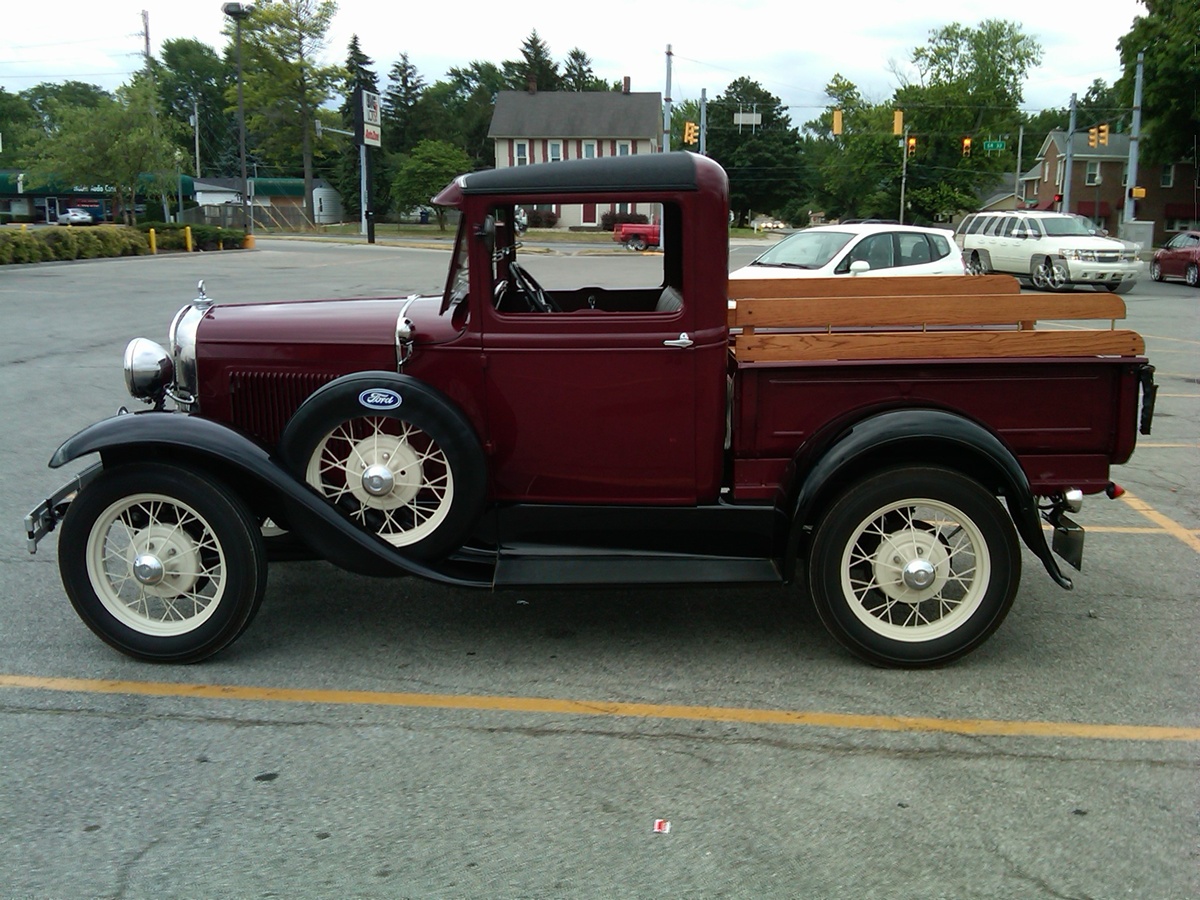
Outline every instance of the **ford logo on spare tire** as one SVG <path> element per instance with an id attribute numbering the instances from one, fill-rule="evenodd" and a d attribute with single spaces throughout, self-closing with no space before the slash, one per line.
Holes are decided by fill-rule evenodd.
<path id="1" fill-rule="evenodd" d="M 402 397 L 397 393 L 389 389 L 377 388 L 364 391 L 359 395 L 359 401 L 361 405 L 369 409 L 378 410 L 388 410 L 397 408 L 402 404 Z"/>

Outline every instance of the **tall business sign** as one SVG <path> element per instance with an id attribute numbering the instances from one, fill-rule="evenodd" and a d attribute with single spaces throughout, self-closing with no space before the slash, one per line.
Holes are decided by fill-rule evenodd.
<path id="1" fill-rule="evenodd" d="M 374 243 L 375 236 L 374 221 L 374 213 L 371 201 L 370 188 L 371 183 L 370 160 L 367 147 L 381 147 L 381 99 L 380 94 L 355 87 L 356 100 L 353 105 L 355 113 L 355 124 L 354 139 L 359 144 L 360 162 L 360 193 L 362 212 L 362 231 L 367 237 L 368 243 Z"/>
<path id="2" fill-rule="evenodd" d="M 381 147 L 381 98 L 379 94 L 360 89 L 357 89 L 361 96 L 356 124 L 356 139 L 359 144 L 375 147 Z"/>

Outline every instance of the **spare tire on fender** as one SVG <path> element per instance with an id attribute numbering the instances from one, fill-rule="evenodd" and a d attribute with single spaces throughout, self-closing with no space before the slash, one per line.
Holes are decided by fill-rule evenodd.
<path id="1" fill-rule="evenodd" d="M 485 502 L 487 478 L 486 459 L 471 423 L 452 401 L 430 386 L 409 376 L 387 372 L 364 372 L 338 378 L 312 394 L 295 413 L 281 435 L 279 451 L 287 467 L 363 527 L 416 559 L 440 558 L 461 545 L 474 528 Z"/>

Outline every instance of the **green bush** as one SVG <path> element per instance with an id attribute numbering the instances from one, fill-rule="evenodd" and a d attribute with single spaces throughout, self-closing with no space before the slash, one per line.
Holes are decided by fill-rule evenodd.
<path id="1" fill-rule="evenodd" d="M 121 226 L 100 226 L 93 228 L 48 228 L 32 230 L 0 229 L 0 265 L 108 257 L 143 255 L 149 253 L 148 240 L 138 229 Z"/>
<path id="2" fill-rule="evenodd" d="M 243 247 L 246 234 L 243 230 L 223 228 L 216 226 L 199 224 L 191 226 L 193 250 L 214 251 L 220 249 L 239 249 Z M 186 250 L 185 225 L 174 223 L 140 223 L 137 228 L 145 234 L 154 227 L 157 247 L 160 250 Z"/>

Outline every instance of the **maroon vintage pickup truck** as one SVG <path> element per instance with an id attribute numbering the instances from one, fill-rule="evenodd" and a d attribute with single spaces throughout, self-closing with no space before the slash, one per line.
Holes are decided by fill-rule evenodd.
<path id="1" fill-rule="evenodd" d="M 1153 380 L 1140 337 L 1131 331 L 1036 329 L 1045 298 L 1026 297 L 1004 276 L 728 282 L 727 175 L 706 157 L 676 153 L 567 162 L 481 172 L 456 178 L 434 201 L 462 216 L 442 295 L 239 305 L 214 305 L 203 294 L 175 316 L 165 348 L 143 338 L 130 342 L 123 362 L 130 393 L 153 408 L 103 420 L 67 440 L 50 459 L 53 468 L 98 453 L 99 459 L 25 519 L 31 548 L 60 522 L 59 565 L 67 595 L 86 625 L 121 652 L 150 661 L 197 662 L 229 644 L 247 627 L 263 599 L 268 561 L 306 553 L 356 572 L 415 576 L 473 588 L 651 584 L 778 583 L 808 594 L 832 634 L 854 653 L 879 666 L 943 664 L 977 647 L 998 627 L 1018 592 L 1022 540 L 1059 585 L 1071 587 L 1047 545 L 1041 518 L 1054 525 L 1054 549 L 1078 567 L 1083 532 L 1065 516 L 1087 493 L 1114 492 L 1108 467 L 1127 460 L 1152 414 Z M 537 204 L 643 212 L 662 222 L 663 254 L 638 260 L 642 276 L 602 285 L 537 268 L 547 258 L 520 252 L 514 209 Z M 1116 295 L 1053 297 L 1053 318 L 1120 319 L 1125 307 Z"/>

